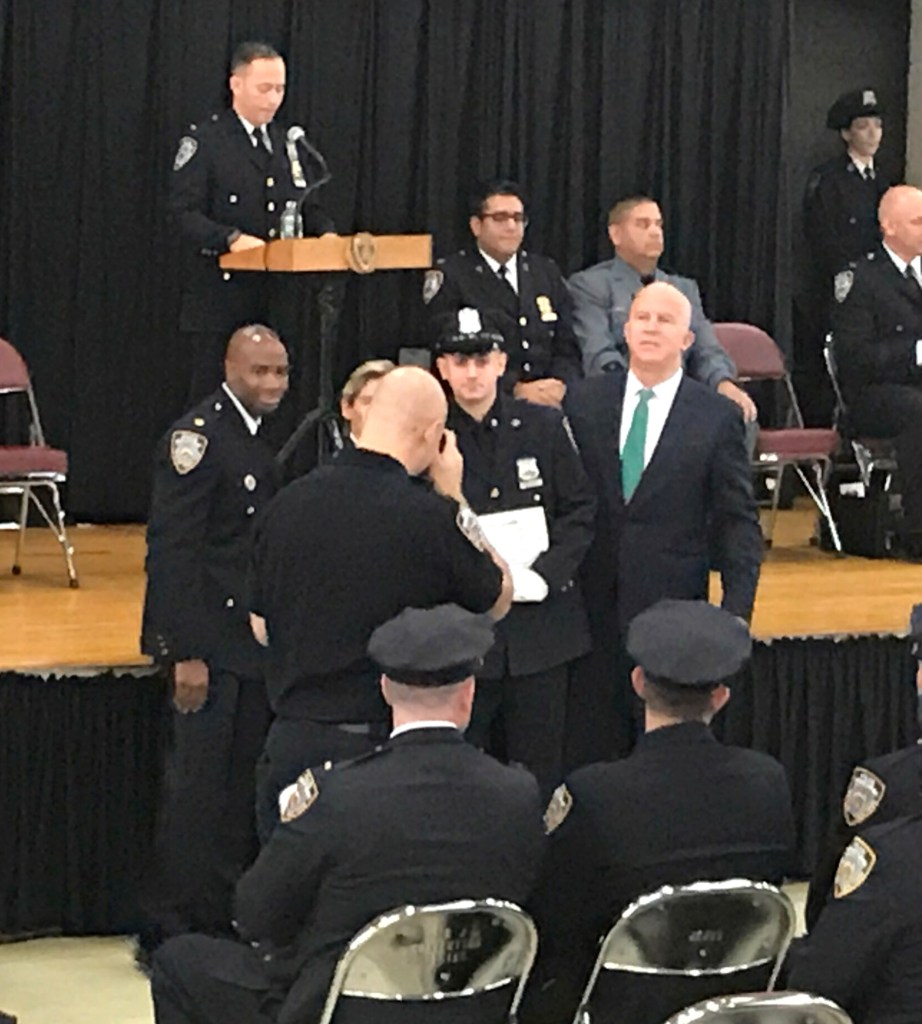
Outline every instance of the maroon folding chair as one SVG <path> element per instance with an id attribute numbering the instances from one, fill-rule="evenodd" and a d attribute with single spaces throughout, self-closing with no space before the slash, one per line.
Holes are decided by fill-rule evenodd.
<path id="1" fill-rule="evenodd" d="M 767 541 L 771 544 L 776 520 L 784 472 L 789 466 L 793 467 L 826 523 L 836 552 L 842 554 L 841 542 L 829 501 L 826 486 L 834 455 L 840 444 L 839 433 L 833 428 L 806 428 L 794 388 L 781 351 L 773 339 L 762 329 L 747 323 L 726 322 L 714 324 L 717 339 L 736 365 L 738 378 L 741 382 L 758 381 L 781 381 L 787 400 L 787 425 L 780 429 L 760 428 L 753 467 L 757 471 L 775 475 Z M 807 470 L 812 471 L 813 481 L 808 475 Z"/>
<path id="2" fill-rule="evenodd" d="M 69 542 L 58 485 L 67 481 L 68 459 L 66 452 L 48 446 L 45 440 L 35 396 L 27 366 L 18 351 L 7 341 L 0 337 L 0 395 L 20 394 L 25 395 L 29 418 L 29 445 L 0 445 L 0 493 L 20 495 L 19 529 L 12 571 L 15 576 L 21 574 L 21 559 L 30 504 L 37 509 L 61 545 L 65 559 L 70 587 L 79 586 L 73 558 L 73 549 Z M 39 498 L 37 492 L 43 489 L 50 495 L 51 511 Z"/>

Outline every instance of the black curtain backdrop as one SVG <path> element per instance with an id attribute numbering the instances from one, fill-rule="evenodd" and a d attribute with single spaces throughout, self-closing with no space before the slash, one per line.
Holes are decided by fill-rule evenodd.
<path id="1" fill-rule="evenodd" d="M 11 673 L 0 675 L 0 937 L 59 932 L 70 934 L 129 931 L 136 925 L 133 905 L 153 829 L 162 759 L 170 728 L 164 677 L 105 674 L 94 679 L 68 678 L 44 679 Z M 733 690 L 733 698 L 714 724 L 724 741 L 769 752 L 785 765 L 792 788 L 801 872 L 809 875 L 831 814 L 838 814 L 841 795 L 853 765 L 860 759 L 907 745 L 916 738 L 914 664 L 907 639 L 862 637 L 837 642 L 829 639 L 785 640 L 756 645 L 753 658 Z"/>
<path id="2" fill-rule="evenodd" d="M 556 257 L 566 273 L 609 254 L 603 213 L 619 194 L 642 188 L 660 199 L 668 222 L 666 263 L 698 279 L 713 319 L 752 319 L 788 343 L 790 294 L 785 132 L 790 0 L 388 0 L 0 0 L 0 331 L 20 347 L 33 367 L 50 439 L 71 451 L 70 511 L 81 519 L 107 521 L 146 516 L 152 444 L 181 409 L 189 362 L 176 334 L 177 248 L 163 214 L 171 158 L 186 124 L 203 119 L 224 105 L 227 59 L 236 43 L 255 36 L 276 44 L 289 59 L 289 92 L 281 117 L 304 124 L 335 173 L 323 196 L 341 231 L 433 231 L 440 255 L 466 240 L 465 195 L 475 178 L 504 172 L 521 180 L 532 199 L 528 246 Z M 337 383 L 360 358 L 393 353 L 412 338 L 421 282 L 419 273 L 387 274 L 349 283 L 337 357 Z"/>

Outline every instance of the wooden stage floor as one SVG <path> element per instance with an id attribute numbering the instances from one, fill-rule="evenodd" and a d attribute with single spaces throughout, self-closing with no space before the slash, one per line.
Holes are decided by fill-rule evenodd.
<path id="1" fill-rule="evenodd" d="M 76 591 L 68 588 L 60 549 L 46 528 L 29 529 L 21 577 L 10 575 L 15 536 L 12 531 L 0 531 L 0 670 L 38 670 L 63 667 L 136 666 L 148 663 L 137 647 L 144 586 L 144 526 L 77 526 L 70 531 L 81 585 Z M 922 600 L 922 565 L 848 557 L 840 559 L 809 545 L 814 522 L 812 510 L 800 508 L 780 514 L 775 543 L 764 564 L 752 628 L 758 638 L 870 633 L 901 634 L 906 631 L 911 605 Z"/>

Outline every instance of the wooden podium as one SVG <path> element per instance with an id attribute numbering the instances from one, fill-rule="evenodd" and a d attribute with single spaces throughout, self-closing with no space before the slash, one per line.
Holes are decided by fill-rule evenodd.
<path id="1" fill-rule="evenodd" d="M 427 234 L 373 236 L 367 232 L 349 236 L 330 235 L 317 238 L 277 239 L 261 247 L 237 253 L 228 253 L 220 257 L 220 267 L 225 270 L 316 273 L 323 272 L 349 271 L 364 274 L 380 270 L 407 269 L 429 269 L 432 265 L 432 237 Z"/>
<path id="2" fill-rule="evenodd" d="M 321 427 L 332 422 L 335 416 L 335 396 L 333 382 L 333 350 L 340 305 L 336 281 L 341 281 L 343 273 L 369 274 L 379 270 L 429 269 L 432 265 L 432 237 L 426 234 L 390 235 L 375 236 L 368 233 L 358 233 L 351 236 L 330 235 L 314 238 L 276 239 L 256 248 L 241 252 L 225 254 L 219 258 L 220 269 L 230 271 L 317 274 L 330 275 L 317 293 L 320 329 L 320 353 L 318 405 L 307 413 L 276 456 L 280 464 L 286 463 L 304 435 L 314 424 L 318 424 L 317 442 L 318 460 L 322 462 L 326 451 Z"/>

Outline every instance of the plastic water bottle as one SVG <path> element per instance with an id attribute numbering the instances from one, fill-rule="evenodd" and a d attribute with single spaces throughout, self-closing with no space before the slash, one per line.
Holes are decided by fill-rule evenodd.
<path id="1" fill-rule="evenodd" d="M 280 238 L 301 238 L 303 233 L 302 219 L 298 209 L 298 203 L 293 200 L 288 200 L 286 204 L 280 220 Z"/>

